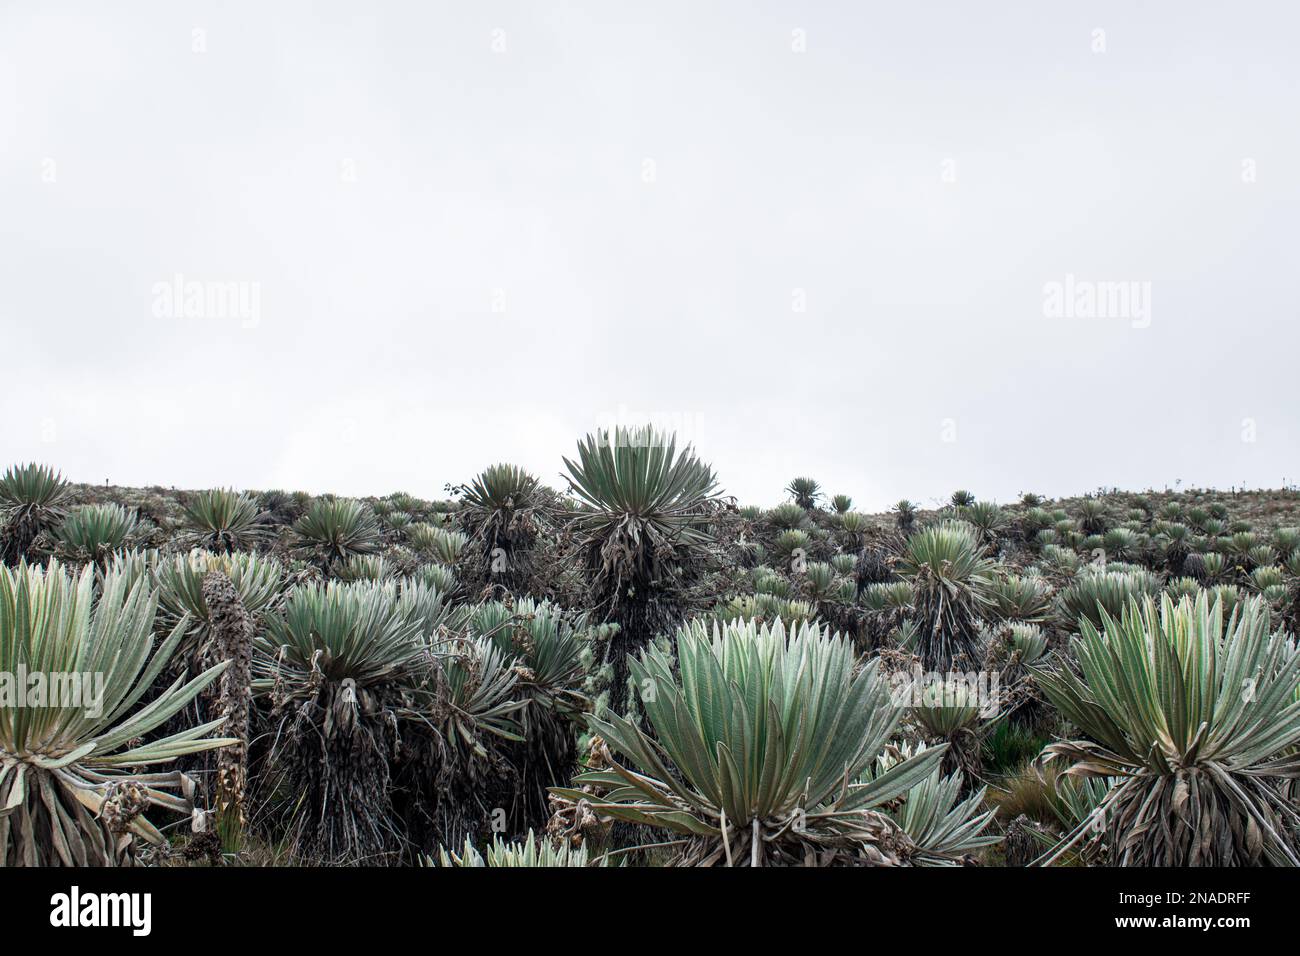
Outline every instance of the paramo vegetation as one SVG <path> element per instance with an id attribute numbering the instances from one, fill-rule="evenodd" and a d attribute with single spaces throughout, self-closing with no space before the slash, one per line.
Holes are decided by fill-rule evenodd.
<path id="1" fill-rule="evenodd" d="M 577 443 L 555 488 L 515 465 L 494 464 L 433 502 L 402 493 L 360 500 L 282 491 L 132 489 L 71 484 L 48 465 L 18 464 L 0 476 L 0 857 L 3 865 L 820 866 L 1300 866 L 1300 653 L 1300 533 L 1296 492 L 1103 492 L 1083 498 L 994 504 L 963 490 L 937 508 L 901 501 L 889 514 L 869 515 L 809 477 L 793 478 L 776 507 L 742 506 L 726 495 L 712 467 L 669 435 L 646 428 L 596 432 Z"/>

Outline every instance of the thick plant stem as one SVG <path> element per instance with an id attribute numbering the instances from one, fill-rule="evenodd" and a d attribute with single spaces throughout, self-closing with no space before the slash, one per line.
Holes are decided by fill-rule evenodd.
<path id="1" fill-rule="evenodd" d="M 238 852 L 247 821 L 245 808 L 250 698 L 250 666 L 253 631 L 252 621 L 229 577 L 219 571 L 210 571 L 203 580 L 203 596 L 209 611 L 215 656 L 230 663 L 218 685 L 217 714 L 225 718 L 224 732 L 239 743 L 222 749 L 217 756 L 216 816 L 218 832 L 225 852 Z"/>

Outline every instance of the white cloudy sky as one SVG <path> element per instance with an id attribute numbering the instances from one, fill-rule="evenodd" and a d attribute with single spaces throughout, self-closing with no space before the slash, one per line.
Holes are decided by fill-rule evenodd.
<path id="1" fill-rule="evenodd" d="M 1300 13 L 1293 3 L 541 2 L 145 2 L 127 3 L 0 2 L 0 318 L 6 409 L 0 420 L 0 455 L 9 460 L 45 459 L 80 481 L 434 495 L 496 460 L 518 461 L 555 483 L 576 439 L 599 424 L 650 416 L 687 434 L 742 500 L 774 503 L 789 477 L 805 473 L 875 509 L 905 496 L 928 502 L 961 486 L 1004 501 L 1025 489 L 1058 496 L 1107 486 L 1276 485 L 1299 478 L 1297 215 L 1300 210 Z M 1070 274 L 1079 280 L 1150 282 L 1150 320 L 1047 317 L 1043 287 Z M 261 295 L 257 318 L 157 316 L 155 286 L 179 274 L 194 283 L 241 282 Z"/>

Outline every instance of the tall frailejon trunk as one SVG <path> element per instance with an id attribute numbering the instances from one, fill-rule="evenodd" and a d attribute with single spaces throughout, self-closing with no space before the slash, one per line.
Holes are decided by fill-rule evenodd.
<path id="1" fill-rule="evenodd" d="M 216 820 L 223 847 L 228 852 L 238 852 L 246 822 L 245 797 L 247 769 L 249 713 L 251 696 L 250 669 L 253 623 L 230 578 L 220 571 L 211 571 L 203 579 L 203 596 L 208 609 L 215 657 L 218 661 L 229 660 L 231 664 L 219 678 L 216 713 L 225 718 L 224 734 L 237 740 L 237 744 L 220 750 L 217 755 Z"/>

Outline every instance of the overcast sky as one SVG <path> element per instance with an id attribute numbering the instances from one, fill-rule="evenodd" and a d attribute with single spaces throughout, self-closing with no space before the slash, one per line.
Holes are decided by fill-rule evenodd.
<path id="1" fill-rule="evenodd" d="M 0 320 L 6 405 L 0 428 L 3 459 L 49 461 L 76 481 L 434 495 L 499 459 L 523 464 L 559 487 L 562 458 L 593 427 L 651 418 L 689 437 L 741 501 L 775 504 L 791 476 L 806 474 L 874 511 L 906 496 L 926 503 L 959 487 L 1003 501 L 1026 489 L 1057 496 L 1108 487 L 1275 486 L 1298 479 L 1300 303 L 1300 8 L 1293 3 L 628 3 L 22 2 L 0 1 Z M 1109 282 L 1130 295 L 1115 311 L 1086 301 Z"/>

